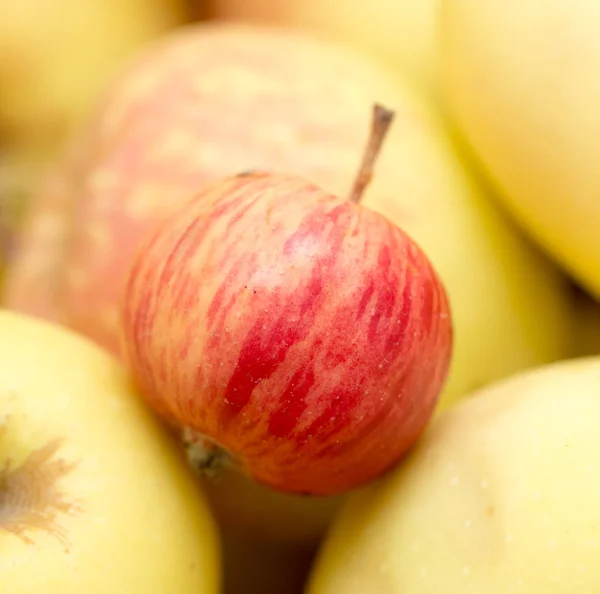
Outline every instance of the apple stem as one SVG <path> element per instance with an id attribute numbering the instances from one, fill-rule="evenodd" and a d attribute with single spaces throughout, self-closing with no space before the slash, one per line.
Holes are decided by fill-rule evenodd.
<path id="1" fill-rule="evenodd" d="M 377 103 L 373 107 L 373 114 L 371 131 L 363 157 L 348 200 L 354 203 L 360 203 L 365 190 L 373 176 L 374 166 L 379 154 L 384 140 L 390 127 L 395 114 L 394 112 Z"/>

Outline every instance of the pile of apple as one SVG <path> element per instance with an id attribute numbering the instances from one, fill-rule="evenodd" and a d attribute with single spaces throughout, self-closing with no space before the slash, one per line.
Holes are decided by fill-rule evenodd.
<path id="1" fill-rule="evenodd" d="M 523 2 L 449 0 L 391 3 L 290 1 L 281 3 L 223 1 L 213 3 L 214 20 L 172 30 L 143 48 L 100 93 L 94 110 L 80 121 L 28 209 L 4 281 L 0 321 L 0 589 L 9 593 L 226 594 L 247 593 L 372 594 L 583 593 L 600 591 L 600 572 L 595 563 L 600 545 L 600 273 L 600 180 L 594 168 L 595 138 L 600 136 L 600 88 L 593 73 L 600 64 L 600 9 L 589 0 L 547 0 L 543 7 Z"/>

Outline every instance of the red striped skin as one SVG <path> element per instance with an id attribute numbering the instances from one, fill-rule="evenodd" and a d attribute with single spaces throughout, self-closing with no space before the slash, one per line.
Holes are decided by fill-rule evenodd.
<path id="1" fill-rule="evenodd" d="M 452 348 L 451 318 L 445 290 L 426 256 L 405 233 L 376 212 L 329 194 L 300 178 L 259 173 L 226 179 L 207 188 L 175 212 L 142 246 L 131 270 L 123 308 L 124 347 L 128 363 L 150 403 L 170 420 L 193 429 L 226 449 L 255 480 L 285 492 L 329 495 L 348 491 L 384 473 L 400 459 L 414 443 L 430 419 L 448 371 Z"/>

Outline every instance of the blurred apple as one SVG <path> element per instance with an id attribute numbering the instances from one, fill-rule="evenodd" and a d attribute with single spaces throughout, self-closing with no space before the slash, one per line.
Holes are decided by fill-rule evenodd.
<path id="1" fill-rule="evenodd" d="M 217 532 L 205 501 L 174 443 L 135 395 L 120 365 L 96 346 L 58 326 L 0 310 L 0 438 L 0 531 L 2 591 L 12 594 L 48 592 L 99 594 L 103 593 L 188 594 L 192 592 L 218 594 L 220 580 Z"/>
<path id="2" fill-rule="evenodd" d="M 600 431 L 600 357 L 554 364 L 490 386 L 438 417 L 410 459 L 391 476 L 361 491 L 348 501 L 322 550 L 308 592 L 312 594 L 345 594 L 368 592 L 383 594 L 503 594 L 510 592 L 554 594 L 600 592 L 600 570 L 597 563 L 599 541 L 597 527 L 600 522 Z"/>
<path id="3" fill-rule="evenodd" d="M 0 0 L 0 37 L 2 44 L 0 55 L 0 124 L 4 140 L 10 144 L 12 138 L 27 138 L 36 145 L 62 138 L 86 112 L 91 102 L 111 77 L 115 68 L 140 46 L 182 21 L 184 8 L 182 0 L 89 0 L 82 2 L 75 0 Z"/>
<path id="4" fill-rule="evenodd" d="M 27 175 L 19 177 L 19 193 L 10 195 L 12 201 L 18 200 L 25 208 L 45 171 L 45 167 L 60 155 L 69 136 L 85 116 L 102 88 L 108 83 L 116 69 L 139 48 L 162 33 L 183 22 L 186 13 L 183 0 L 28 0 L 20 1 L 0 0 L 0 152 L 10 154 L 12 163 L 17 163 L 19 170 L 27 169 Z M 6 177 L 2 170 L 5 166 L 4 159 L 0 157 L 0 177 Z"/>
<path id="5" fill-rule="evenodd" d="M 211 15 L 220 19 L 281 24 L 317 31 L 339 41 L 366 50 L 395 69 L 397 73 L 407 77 L 420 90 L 429 94 L 435 91 L 436 85 L 437 15 L 438 0 L 331 0 L 327 3 L 316 0 L 289 0 L 278 2 L 271 0 L 213 0 Z"/>
<path id="6" fill-rule="evenodd" d="M 485 2 L 466 0 L 442 0 L 441 5 L 441 23 L 443 87 L 450 111 L 472 149 L 501 191 L 500 198 L 529 233 L 588 290 L 600 299 L 600 178 L 597 171 L 600 131 L 600 85 L 597 73 L 600 68 L 600 4 L 592 0 L 549 0 L 540 4 L 515 0 L 489 0 Z"/>

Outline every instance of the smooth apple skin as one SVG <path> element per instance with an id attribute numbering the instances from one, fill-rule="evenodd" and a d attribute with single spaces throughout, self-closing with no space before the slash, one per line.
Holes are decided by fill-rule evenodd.
<path id="1" fill-rule="evenodd" d="M 584 288 L 600 301 L 600 177 L 597 172 L 600 130 L 600 88 L 597 75 L 600 68 L 600 4 L 594 0 L 547 0 L 540 4 L 515 0 L 491 0 L 484 2 L 465 0 L 443 0 L 440 4 L 440 85 L 448 111 L 472 153 L 493 184 L 499 189 L 498 199 L 527 235 Z"/>
<path id="2" fill-rule="evenodd" d="M 186 21 L 185 1 L 181 0 L 60 0 L 39 3 L 35 0 L 25 0 L 16 4 L 5 0 L 0 3 L 0 37 L 3 41 L 3 50 L 0 54 L 0 119 L 3 131 L 2 140 L 21 147 L 27 146 L 58 151 L 69 134 L 84 118 L 102 87 L 108 83 L 120 65 L 146 44 Z"/>
<path id="3" fill-rule="evenodd" d="M 0 309 L 0 533 L 0 591 L 7 594 L 107 594 L 216 594 L 221 591 L 219 535 L 205 499 L 177 446 L 137 394 L 121 365 L 91 342 L 57 325 Z M 58 442 L 53 464 L 40 464 L 29 488 L 21 473 L 19 498 L 5 481 L 8 472 L 18 472 L 31 454 Z M 57 509 L 39 502 L 59 501 L 38 485 L 49 482 L 61 497 Z M 16 535 L 13 530 L 19 517 L 26 531 Z M 56 466 L 69 470 L 53 481 Z M 31 505 L 39 513 L 26 513 Z"/>
<path id="4" fill-rule="evenodd" d="M 600 567 L 598 563 L 598 526 L 600 522 L 600 401 L 599 396 L 600 356 L 555 363 L 522 373 L 483 388 L 436 418 L 404 464 L 385 478 L 352 495 L 334 523 L 314 565 L 306 594 L 506 594 L 510 593 L 535 594 L 595 593 L 600 591 Z"/>
<path id="5" fill-rule="evenodd" d="M 434 409 L 448 371 L 452 348 L 452 325 L 446 293 L 427 257 L 406 234 L 378 213 L 328 193 L 299 177 L 257 173 L 232 177 L 205 188 L 173 214 L 139 250 L 126 290 L 123 321 L 127 360 L 144 393 L 158 409 L 222 446 L 258 481 L 285 492 L 327 495 L 345 492 L 383 473 L 401 457 L 420 435 Z"/>

